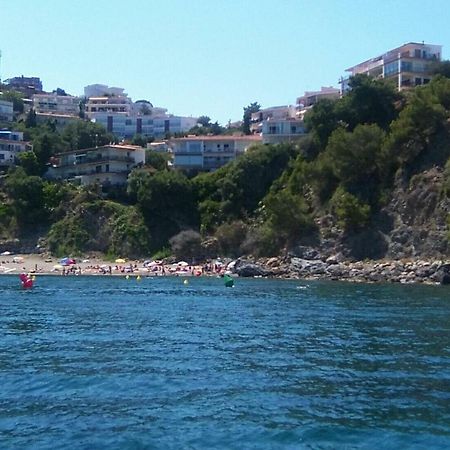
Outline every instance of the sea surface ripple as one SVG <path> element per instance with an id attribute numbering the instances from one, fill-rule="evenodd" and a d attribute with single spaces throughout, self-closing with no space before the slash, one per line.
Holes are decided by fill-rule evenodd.
<path id="1" fill-rule="evenodd" d="M 342 283 L 236 279 L 235 288 L 226 288 L 219 278 L 177 278 L 67 277 L 38 277 L 32 290 L 22 290 L 17 276 L 1 276 L 0 285 L 0 449 L 298 449 L 450 449 L 450 292 L 448 287 L 346 284 Z"/>

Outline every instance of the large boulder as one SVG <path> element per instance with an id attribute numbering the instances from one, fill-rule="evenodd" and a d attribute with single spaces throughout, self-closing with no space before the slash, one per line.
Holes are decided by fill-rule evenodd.
<path id="1" fill-rule="evenodd" d="M 246 261 L 237 261 L 234 267 L 234 272 L 238 274 L 241 277 L 267 276 L 270 275 L 270 272 L 258 264 Z"/>
<path id="2" fill-rule="evenodd" d="M 311 260 L 299 258 L 293 257 L 295 258 L 291 258 L 290 265 L 290 269 L 294 272 L 301 274 L 311 275 L 315 275 L 324 274 L 329 265 L 329 264 L 325 263 L 321 260 Z"/>
<path id="3" fill-rule="evenodd" d="M 450 283 L 450 263 L 445 263 L 447 264 L 443 264 L 438 268 L 437 273 L 437 280 L 440 284 L 445 285 L 449 285 Z"/>

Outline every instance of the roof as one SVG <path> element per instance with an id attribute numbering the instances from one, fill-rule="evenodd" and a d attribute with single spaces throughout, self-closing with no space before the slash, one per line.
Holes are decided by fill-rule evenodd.
<path id="1" fill-rule="evenodd" d="M 179 138 L 174 138 L 170 140 L 175 142 L 190 141 L 218 141 L 216 140 L 225 141 L 251 141 L 258 142 L 262 140 L 261 136 L 259 135 L 231 136 L 233 135 L 216 135 L 212 136 L 191 136 Z"/>
<path id="2" fill-rule="evenodd" d="M 22 145 L 29 145 L 31 141 L 21 141 L 6 139 L 4 139 L 0 137 L 0 142 L 4 143 Z"/>
<path id="3" fill-rule="evenodd" d="M 42 116 L 46 117 L 46 116 L 54 118 L 70 118 L 74 119 L 81 120 L 79 116 L 76 115 L 64 114 L 56 112 L 57 113 L 51 112 L 36 112 L 36 116 Z"/>
<path id="4" fill-rule="evenodd" d="M 429 44 L 422 42 L 421 43 L 415 42 L 409 42 L 393 49 L 389 50 L 378 56 L 374 57 L 362 62 L 355 65 L 347 69 L 344 70 L 347 72 L 351 72 L 354 68 L 365 65 L 369 63 L 378 62 L 376 61 L 382 60 L 384 56 L 394 52 L 398 51 L 407 46 L 412 45 L 416 46 L 433 47 L 443 47 L 440 45 L 433 44 Z"/>
<path id="5" fill-rule="evenodd" d="M 128 151 L 133 150 L 133 151 L 140 150 L 145 151 L 145 148 L 139 146 L 127 145 L 111 144 L 107 144 L 109 145 L 105 145 L 91 148 L 80 149 L 63 152 L 59 153 L 55 156 L 74 154 L 81 152 L 99 151 L 99 150 L 111 148 L 118 150 Z"/>

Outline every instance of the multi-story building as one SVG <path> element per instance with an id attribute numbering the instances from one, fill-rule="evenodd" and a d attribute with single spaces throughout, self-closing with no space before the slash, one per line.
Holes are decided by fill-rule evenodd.
<path id="1" fill-rule="evenodd" d="M 13 103 L 9 101 L 3 100 L 0 99 L 0 121 L 12 122 L 13 118 Z"/>
<path id="2" fill-rule="evenodd" d="M 433 63 L 441 60 L 442 46 L 422 43 L 410 42 L 374 58 L 372 58 L 347 69 L 346 72 L 350 72 L 351 76 L 358 74 L 365 74 L 375 78 L 384 78 L 392 81 L 399 90 L 429 83 L 431 76 L 431 68 Z M 341 79 L 341 92 L 345 93 L 349 88 L 348 84 L 349 78 Z"/>
<path id="3" fill-rule="evenodd" d="M 293 117 L 289 118 L 281 119 L 274 119 L 270 118 L 262 122 L 262 128 L 261 133 L 263 144 L 273 144 L 285 142 L 293 142 L 297 141 L 304 136 L 306 132 L 303 120 Z"/>
<path id="4" fill-rule="evenodd" d="M 55 163 L 48 173 L 49 178 L 67 180 L 77 182 L 83 185 L 98 183 L 103 186 L 126 184 L 128 176 L 132 169 L 145 164 L 145 149 L 139 146 L 123 145 L 107 145 L 98 147 L 67 152 L 56 155 Z"/>
<path id="5" fill-rule="evenodd" d="M 295 117 L 296 111 L 295 106 L 289 105 L 284 105 L 282 106 L 276 106 L 259 110 L 251 115 L 250 128 L 251 133 L 261 133 L 262 131 L 263 122 L 269 119 L 285 119 Z"/>
<path id="6" fill-rule="evenodd" d="M 79 115 L 80 109 L 80 98 L 68 95 L 57 95 L 53 93 L 51 94 L 37 94 L 33 95 L 33 106 L 34 110 L 38 113 L 53 113 L 65 115 Z"/>
<path id="7" fill-rule="evenodd" d="M 91 120 L 104 126 L 108 132 L 110 132 L 121 138 L 132 138 L 135 134 L 140 134 L 147 137 L 163 138 L 169 134 L 182 133 L 187 131 L 194 127 L 197 122 L 197 118 L 168 115 L 160 117 L 155 117 L 151 115 L 135 116 L 130 114 L 110 113 L 96 113 L 91 115 Z"/>
<path id="8" fill-rule="evenodd" d="M 127 94 L 125 93 L 123 88 L 115 87 L 110 87 L 106 85 L 100 84 L 92 84 L 94 85 L 89 85 L 84 88 L 84 94 L 86 98 L 95 97 L 105 97 L 118 96 L 127 97 Z"/>
<path id="9" fill-rule="evenodd" d="M 340 96 L 340 89 L 331 87 L 321 87 L 320 91 L 305 91 L 304 95 L 297 98 L 296 103 L 297 113 L 313 106 L 321 99 L 338 99 Z"/>
<path id="10" fill-rule="evenodd" d="M 169 134 L 182 133 L 188 131 L 197 124 L 197 118 L 189 117 L 184 117 L 167 114 L 167 109 L 159 107 L 155 107 L 148 101 L 144 100 L 140 100 L 134 103 L 124 92 L 123 88 L 110 88 L 104 85 L 93 85 L 85 87 L 85 95 L 96 94 L 97 96 L 91 96 L 87 98 L 86 107 L 86 116 L 91 120 L 102 125 L 110 132 L 121 138 L 132 138 L 135 134 L 140 134 L 147 137 L 163 138 Z M 98 96 L 100 92 L 102 95 Z"/>
<path id="11" fill-rule="evenodd" d="M 24 77 L 23 75 L 19 77 L 14 77 L 9 79 L 5 81 L 9 88 L 23 93 L 30 98 L 32 95 L 43 92 L 43 88 L 41 80 L 37 77 Z"/>
<path id="12" fill-rule="evenodd" d="M 170 115 L 155 117 L 153 120 L 153 136 L 157 138 L 162 138 L 168 135 L 171 135 L 179 133 L 184 133 L 188 131 L 196 125 L 198 118 L 194 117 L 190 117 Z"/>
<path id="13" fill-rule="evenodd" d="M 252 114 L 251 118 L 250 131 L 255 134 L 259 134 L 262 138 L 262 143 L 271 143 L 292 142 L 305 134 L 305 129 L 302 119 L 296 118 L 296 107 L 291 105 L 279 106 L 263 109 Z"/>
<path id="14" fill-rule="evenodd" d="M 191 136 L 183 138 L 176 138 L 170 140 L 169 146 L 173 154 L 173 167 L 187 170 L 192 169 L 208 171 L 216 170 L 234 159 L 239 155 L 244 153 L 251 145 L 261 142 L 261 137 L 257 135 L 250 135 L 248 136 Z"/>
<path id="15" fill-rule="evenodd" d="M 36 115 L 36 121 L 38 124 L 49 123 L 53 124 L 58 131 L 62 131 L 65 126 L 78 121 L 82 120 L 79 116 L 75 115 L 62 114 L 52 113 L 45 113 L 37 112 Z"/>
<path id="16" fill-rule="evenodd" d="M 0 130 L 0 167 L 8 167 L 14 165 L 17 161 L 18 153 L 33 149 L 30 143 L 23 140 L 23 132 L 12 131 L 4 130 Z"/>
<path id="17" fill-rule="evenodd" d="M 90 119 L 97 117 L 96 113 L 112 113 L 125 115 L 130 114 L 132 107 L 132 102 L 130 98 L 125 96 L 105 96 L 101 97 L 89 97 L 86 103 L 85 108 L 86 112 L 86 116 Z"/>

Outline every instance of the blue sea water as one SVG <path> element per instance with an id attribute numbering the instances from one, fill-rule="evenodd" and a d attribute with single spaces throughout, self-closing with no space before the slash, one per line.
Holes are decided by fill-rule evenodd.
<path id="1" fill-rule="evenodd" d="M 38 277 L 34 290 L 21 290 L 17 276 L 0 278 L 0 449 L 367 449 L 450 449 L 450 291 L 447 287 L 345 284 L 341 283 L 237 279 L 234 288 L 225 288 L 220 278 L 190 278 L 186 285 L 181 278 L 151 278 L 85 277 Z"/>

